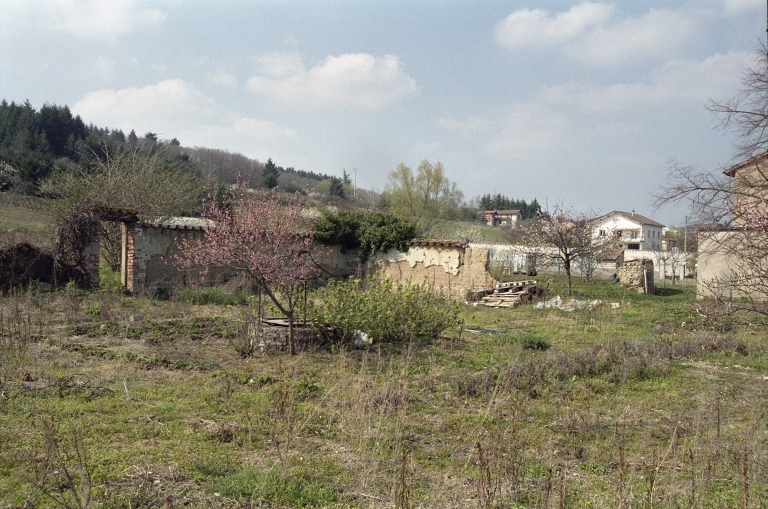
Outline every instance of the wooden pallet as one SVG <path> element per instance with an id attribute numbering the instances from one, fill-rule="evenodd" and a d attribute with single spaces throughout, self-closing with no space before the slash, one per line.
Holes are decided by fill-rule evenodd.
<path id="1" fill-rule="evenodd" d="M 476 290 L 472 293 L 476 298 L 477 302 L 474 305 L 482 305 L 495 308 L 506 307 L 515 307 L 526 302 L 530 302 L 532 296 L 537 290 L 537 280 L 525 280 L 497 284 L 493 289 L 482 290 L 483 292 Z"/>

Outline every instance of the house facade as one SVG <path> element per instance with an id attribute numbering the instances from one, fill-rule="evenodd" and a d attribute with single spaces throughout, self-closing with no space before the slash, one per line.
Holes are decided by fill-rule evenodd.
<path id="1" fill-rule="evenodd" d="M 763 302 L 768 300 L 768 151 L 733 166 L 723 172 L 733 179 L 733 193 L 731 210 L 733 219 L 731 228 L 699 232 L 698 239 L 699 248 L 697 274 L 698 297 L 715 297 L 723 299 L 746 299 L 752 302 Z"/>
<path id="2" fill-rule="evenodd" d="M 733 192 L 733 228 L 750 228 L 750 223 L 757 217 L 765 218 L 768 214 L 768 151 L 731 167 L 723 172 L 734 179 Z"/>
<path id="3" fill-rule="evenodd" d="M 521 219 L 521 210 L 487 210 L 482 213 L 484 213 L 485 221 L 488 226 L 515 226 Z"/>
<path id="4" fill-rule="evenodd" d="M 614 236 L 617 241 L 617 248 L 630 251 L 637 250 L 661 250 L 663 243 L 663 233 L 664 225 L 634 212 L 627 212 L 615 210 L 593 220 L 594 236 Z"/>

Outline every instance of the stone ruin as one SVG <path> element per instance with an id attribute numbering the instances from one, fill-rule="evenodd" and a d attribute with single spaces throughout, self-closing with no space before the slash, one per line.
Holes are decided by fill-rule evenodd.
<path id="1" fill-rule="evenodd" d="M 617 278 L 620 283 L 627 285 L 630 289 L 634 289 L 640 293 L 654 294 L 654 268 L 653 261 L 649 259 L 638 259 L 636 260 L 630 260 L 617 263 Z"/>

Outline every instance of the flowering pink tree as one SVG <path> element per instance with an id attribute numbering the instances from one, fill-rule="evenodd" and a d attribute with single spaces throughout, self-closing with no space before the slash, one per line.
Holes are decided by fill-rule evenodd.
<path id="1" fill-rule="evenodd" d="M 303 206 L 298 194 L 289 198 L 287 202 L 281 202 L 278 192 L 253 192 L 248 189 L 246 182 L 241 182 L 229 193 L 230 207 L 223 206 L 216 200 L 217 190 L 213 190 L 204 201 L 202 217 L 210 226 L 206 229 L 202 240 L 188 239 L 181 241 L 180 246 L 183 256 L 177 256 L 173 263 L 181 270 L 198 269 L 204 274 L 212 267 L 227 267 L 250 275 L 289 321 L 289 342 L 291 354 L 295 354 L 295 348 L 293 331 L 294 311 L 298 295 L 297 286 L 316 276 L 316 265 L 312 259 L 312 243 L 311 232 L 302 231 L 305 221 L 301 213 Z"/>

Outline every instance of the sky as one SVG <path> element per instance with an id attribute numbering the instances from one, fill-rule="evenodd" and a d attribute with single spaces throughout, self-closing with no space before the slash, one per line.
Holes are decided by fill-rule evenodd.
<path id="1" fill-rule="evenodd" d="M 672 162 L 718 171 L 733 162 L 732 134 L 717 128 L 718 121 L 704 108 L 709 100 L 725 101 L 739 92 L 742 77 L 766 36 L 766 4 L 763 0 L 623 1 L 619 2 L 527 1 L 268 1 L 0 0 L 0 98 L 10 101 L 67 105 L 87 123 L 141 135 L 152 130 L 162 139 L 178 138 L 183 146 L 216 148 L 289 167 L 340 176 L 347 170 L 362 188 L 384 191 L 389 173 L 401 162 L 415 169 L 423 159 L 440 163 L 468 200 L 488 193 L 564 206 L 592 214 L 633 210 L 667 224 L 683 225 L 685 207 L 652 208 L 653 196 L 665 185 Z"/>

